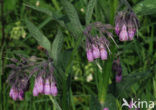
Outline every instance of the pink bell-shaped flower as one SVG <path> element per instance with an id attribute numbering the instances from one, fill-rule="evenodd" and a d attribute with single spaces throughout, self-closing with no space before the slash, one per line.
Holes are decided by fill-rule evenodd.
<path id="1" fill-rule="evenodd" d="M 89 62 L 92 62 L 94 60 L 92 51 L 93 50 L 89 49 L 87 51 L 87 58 Z"/>
<path id="2" fill-rule="evenodd" d="M 127 41 L 128 39 L 128 35 L 126 26 L 125 23 L 122 27 L 122 29 L 119 35 L 119 40 L 122 41 Z"/>
<path id="3" fill-rule="evenodd" d="M 92 43 L 93 52 L 93 56 L 95 59 L 100 58 L 100 52 L 98 46 L 96 46 L 93 44 Z"/>
<path id="4" fill-rule="evenodd" d="M 33 96 L 38 96 L 39 93 L 36 87 L 34 87 L 33 90 Z"/>
<path id="5" fill-rule="evenodd" d="M 57 96 L 58 91 L 55 83 L 52 82 L 51 85 L 51 93 L 53 96 Z"/>
<path id="6" fill-rule="evenodd" d="M 44 86 L 44 94 L 46 95 L 50 95 L 51 94 L 51 90 L 50 83 L 49 79 L 46 79 Z"/>
<path id="7" fill-rule="evenodd" d="M 43 89 L 44 83 L 43 79 L 40 75 L 37 79 L 37 87 L 36 85 L 37 90 L 39 93 L 43 93 L 43 91 L 44 87 Z"/>

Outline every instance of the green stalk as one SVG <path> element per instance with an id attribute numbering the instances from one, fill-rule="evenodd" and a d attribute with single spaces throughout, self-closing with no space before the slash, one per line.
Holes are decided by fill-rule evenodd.
<path id="1" fill-rule="evenodd" d="M 107 61 L 103 61 L 102 64 L 101 64 L 104 69 L 102 71 L 102 76 L 99 77 L 99 81 L 100 80 L 99 82 L 102 83 L 98 85 L 102 86 L 98 88 L 100 88 L 99 91 L 99 100 L 102 105 L 104 105 L 106 99 L 107 91 L 109 83 L 110 75 L 112 72 L 112 67 L 114 56 L 114 52 L 116 48 L 115 47 L 112 51 L 112 55 L 111 53 L 110 58 L 109 57 Z"/>
<path id="2" fill-rule="evenodd" d="M 52 2 L 57 10 L 60 10 L 60 8 L 56 0 L 52 0 Z"/>
<path id="3" fill-rule="evenodd" d="M 54 108 L 53 110 L 63 110 L 61 108 L 55 99 L 50 95 L 49 96 L 49 97 L 53 104 Z"/>
<path id="4" fill-rule="evenodd" d="M 106 63 L 105 68 L 102 74 L 103 75 L 102 78 L 103 76 L 102 81 L 103 79 L 102 84 L 102 88 L 101 86 L 102 90 L 101 92 L 100 103 L 103 104 L 104 104 L 107 93 L 107 89 L 109 84 L 109 80 L 112 67 L 112 60 L 111 59 Z"/>

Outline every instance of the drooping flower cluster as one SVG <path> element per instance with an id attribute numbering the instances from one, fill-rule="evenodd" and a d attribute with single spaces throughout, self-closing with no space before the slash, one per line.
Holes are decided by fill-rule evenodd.
<path id="1" fill-rule="evenodd" d="M 28 63 L 27 59 L 23 58 L 22 59 L 21 57 L 22 61 L 18 61 L 18 60 L 14 58 L 10 60 L 14 63 L 7 66 L 12 69 L 11 74 L 9 76 L 7 81 L 8 81 L 11 86 L 11 89 L 9 94 L 12 99 L 15 100 L 23 100 L 24 98 L 24 92 L 28 89 L 29 83 L 29 75 L 27 73 L 26 68 L 32 64 L 28 64 Z"/>
<path id="2" fill-rule="evenodd" d="M 33 96 L 38 96 L 39 93 L 47 95 L 51 95 L 56 96 L 58 91 L 57 90 L 56 83 L 53 76 L 53 67 L 50 63 L 48 66 L 48 63 L 46 64 L 47 63 L 43 64 L 43 67 L 40 71 L 39 69 L 39 73 L 35 80 L 35 82 L 33 90 Z"/>
<path id="3" fill-rule="evenodd" d="M 14 63 L 7 66 L 10 67 L 12 69 L 7 81 L 8 81 L 11 86 L 10 93 L 10 97 L 14 100 L 23 100 L 24 98 L 24 93 L 27 89 L 28 91 L 29 82 L 29 78 L 30 80 L 31 76 L 36 76 L 35 81 L 34 87 L 33 90 L 33 96 L 38 96 L 39 92 L 40 93 L 47 95 L 51 95 L 56 96 L 58 91 L 57 90 L 56 82 L 53 75 L 54 69 L 53 65 L 52 67 L 52 63 L 51 59 L 41 61 L 36 63 L 36 57 L 32 57 L 28 59 L 28 58 L 21 57 L 20 60 L 14 58 L 10 60 Z"/>
<path id="4" fill-rule="evenodd" d="M 117 83 L 121 81 L 122 79 L 122 68 L 120 62 L 120 60 L 118 59 L 116 60 L 114 60 L 112 68 L 113 70 L 116 74 L 115 75 L 115 79 Z"/>
<path id="5" fill-rule="evenodd" d="M 24 91 L 23 90 L 19 90 L 15 87 L 12 87 L 10 91 L 9 96 L 14 100 L 23 100 L 24 95 Z"/>
<path id="6" fill-rule="evenodd" d="M 133 39 L 134 37 L 139 25 L 138 20 L 134 12 L 130 11 L 121 11 L 120 13 L 119 11 L 115 19 L 115 31 L 118 36 L 119 36 L 119 40 L 122 41 L 134 40 Z"/>
<path id="7" fill-rule="evenodd" d="M 104 41 L 105 43 L 107 39 L 106 39 L 103 37 L 99 38 L 98 36 L 94 38 L 89 38 L 87 41 L 86 47 L 87 53 L 87 58 L 89 62 L 93 61 L 94 59 L 101 58 L 101 60 L 106 60 L 107 58 L 107 50 L 104 44 Z"/>
<path id="8" fill-rule="evenodd" d="M 86 50 L 87 58 L 89 62 L 92 62 L 94 59 L 101 58 L 101 60 L 106 60 L 108 56 L 108 54 L 107 49 L 110 52 L 109 46 L 110 44 L 109 40 L 104 36 L 106 35 L 111 38 L 114 42 L 116 44 L 113 38 L 112 33 L 107 30 L 112 29 L 114 28 L 112 26 L 108 24 L 104 25 L 100 22 L 96 22 L 96 23 L 91 24 L 88 26 L 87 27 L 84 32 L 84 34 L 86 37 Z M 91 33 L 93 27 L 94 29 L 94 27 L 99 31 L 99 35 L 92 36 Z"/>
<path id="9" fill-rule="evenodd" d="M 25 76 L 20 79 L 18 79 L 18 82 L 20 83 L 14 83 L 16 84 L 12 85 L 12 87 L 10 91 L 9 96 L 14 100 L 23 100 L 24 98 L 24 93 L 28 88 L 28 76 L 25 75 Z"/>

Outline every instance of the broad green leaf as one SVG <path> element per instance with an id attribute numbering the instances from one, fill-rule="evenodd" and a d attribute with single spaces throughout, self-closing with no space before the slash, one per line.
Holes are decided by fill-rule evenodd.
<path id="1" fill-rule="evenodd" d="M 93 12 L 93 10 L 95 6 L 97 1 L 95 0 L 90 0 L 88 4 L 85 18 L 86 24 L 89 24 L 91 20 Z"/>
<path id="2" fill-rule="evenodd" d="M 25 19 L 26 25 L 31 35 L 38 41 L 39 45 L 43 46 L 50 54 L 51 52 L 51 44 L 49 40 L 45 37 L 43 33 L 40 32 L 40 31 L 33 23 L 26 19 L 26 21 Z"/>
<path id="3" fill-rule="evenodd" d="M 24 4 L 26 6 L 40 12 L 46 14 L 51 17 L 51 19 L 55 20 L 63 27 L 65 27 L 64 21 L 62 19 L 63 15 L 56 12 L 55 13 L 50 10 L 46 8 L 38 7 L 32 5 Z"/>
<path id="4" fill-rule="evenodd" d="M 55 38 L 52 45 L 52 56 L 55 63 L 58 64 L 58 59 L 60 55 L 59 55 L 61 51 L 62 46 L 64 37 L 63 36 L 63 35 L 60 29 L 59 29 Z"/>
<path id="5" fill-rule="evenodd" d="M 76 36 L 78 36 L 81 32 L 82 34 L 82 31 L 83 29 L 81 24 L 76 10 L 72 4 L 67 0 L 61 0 L 61 4 L 62 4 L 65 11 L 67 15 L 69 20 L 70 20 L 70 23 L 67 24 L 69 31 L 72 32 L 73 35 Z"/>
<path id="6" fill-rule="evenodd" d="M 140 15 L 145 15 L 156 14 L 156 0 L 145 0 L 143 1 L 142 1 L 135 6 L 134 9 L 135 12 Z"/>
<path id="7" fill-rule="evenodd" d="M 68 65 L 71 58 L 72 53 L 73 49 L 67 49 L 69 50 L 64 50 L 61 54 L 61 58 L 60 58 L 62 62 L 61 61 L 62 65 L 62 67 L 63 65 L 65 69 L 67 65 Z"/>
<path id="8" fill-rule="evenodd" d="M 46 14 L 50 16 L 54 15 L 53 14 L 51 11 L 45 8 L 38 7 L 26 4 L 23 4 L 26 6 L 33 9 Z"/>

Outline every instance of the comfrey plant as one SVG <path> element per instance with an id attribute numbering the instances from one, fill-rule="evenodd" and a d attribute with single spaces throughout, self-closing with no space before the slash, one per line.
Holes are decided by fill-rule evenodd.
<path id="1" fill-rule="evenodd" d="M 112 33 L 107 30 L 113 29 L 113 27 L 109 24 L 107 24 L 105 25 L 100 22 L 95 22 L 97 23 L 93 23 L 87 26 L 84 32 L 84 34 L 86 37 L 86 46 L 87 58 L 89 62 L 92 62 L 94 59 L 101 58 L 101 60 L 107 60 L 108 54 L 107 49 L 109 52 L 110 54 L 111 52 L 109 48 L 110 44 L 110 43 L 108 39 L 105 37 L 107 36 L 112 39 L 115 44 L 117 45 L 113 37 Z M 97 28 L 96 29 L 99 33 L 97 35 L 93 36 L 91 33 L 91 32 L 93 28 Z"/>
<path id="2" fill-rule="evenodd" d="M 118 13 L 115 19 L 115 31 L 118 36 L 119 36 L 119 40 L 122 41 L 124 41 L 133 40 L 133 39 L 138 28 L 139 24 L 138 20 L 134 12 L 133 11 L 129 11 L 129 10 L 127 11 L 122 11 L 118 12 Z"/>
<path id="3" fill-rule="evenodd" d="M 23 100 L 24 98 L 24 92 L 28 90 L 29 85 L 29 81 L 32 76 L 35 76 L 35 82 L 33 90 L 33 96 L 38 96 L 39 92 L 40 93 L 47 95 L 51 95 L 56 96 L 58 92 L 57 89 L 56 82 L 53 74 L 54 70 L 54 68 L 52 64 L 52 60 L 50 59 L 41 61 L 39 58 L 39 61 L 36 57 L 32 58 L 27 58 L 21 57 L 21 60 L 20 60 L 13 58 L 10 60 L 14 63 L 7 66 L 10 68 L 11 68 L 11 73 L 8 78 L 8 83 L 11 85 L 10 96 L 13 100 Z"/>

